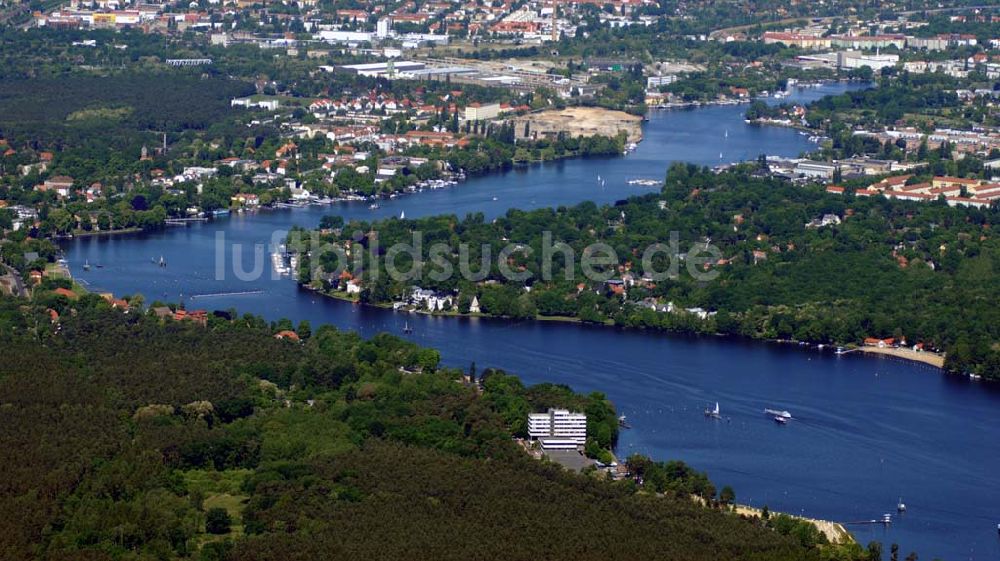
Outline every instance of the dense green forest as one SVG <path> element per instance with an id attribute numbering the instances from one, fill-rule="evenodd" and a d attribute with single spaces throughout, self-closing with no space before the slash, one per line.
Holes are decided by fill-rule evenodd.
<path id="1" fill-rule="evenodd" d="M 229 99 L 253 92 L 251 84 L 222 78 L 202 77 L 183 70 L 178 72 L 128 72 L 110 76 L 71 75 L 49 78 L 3 80 L 0 90 L 0 136 L 17 148 L 28 147 L 37 151 L 51 151 L 55 156 L 49 171 L 85 181 L 118 182 L 122 176 L 149 171 L 158 162 L 140 161 L 140 150 L 145 143 L 151 151 L 159 146 L 162 135 L 167 134 L 171 146 L 184 136 L 189 140 L 201 134 L 220 136 L 236 134 L 231 124 L 223 125 L 231 112 Z M 16 157 L 6 164 L 19 164 Z"/>
<path id="2" fill-rule="evenodd" d="M 636 457 L 629 463 L 650 481 L 643 487 L 630 480 L 614 483 L 531 459 L 511 439 L 526 412 L 554 405 L 579 407 L 614 422 L 614 411 L 601 394 L 580 396 L 561 386 L 523 387 L 513 376 L 487 369 L 470 381 L 464 372 L 439 366 L 437 353 L 384 334 L 369 340 L 328 327 L 297 326 L 299 341 L 272 336 L 289 322 L 269 324 L 254 316 L 211 317 L 207 326 L 115 311 L 94 294 L 71 302 L 60 296 L 37 295 L 34 303 L 0 298 L 0 424 L 4 445 L 0 450 L 0 557 L 7 559 L 404 559 L 790 559 L 865 559 L 858 546 L 832 548 L 795 525 L 746 521 L 721 509 L 701 506 L 689 498 L 694 493 L 712 501 L 717 492 L 704 476 L 678 462 L 658 463 Z M 718 495 L 723 504 L 733 498 L 731 489 Z"/>
<path id="3" fill-rule="evenodd" d="M 368 257 L 360 269 L 364 302 L 381 303 L 405 300 L 413 284 L 457 295 L 458 313 L 467 313 L 471 299 L 477 297 L 483 313 L 507 317 L 566 316 L 598 323 L 833 344 L 860 343 L 865 337 L 893 337 L 947 351 L 948 368 L 1000 378 L 1000 314 L 990 303 L 1000 300 L 1000 285 L 994 281 L 1000 262 L 1000 245 L 992 228 L 999 218 L 997 209 L 952 208 L 943 202 L 916 203 L 827 194 L 820 186 L 800 187 L 781 180 L 759 178 L 753 165 L 720 176 L 690 165 L 675 164 L 670 170 L 662 192 L 601 207 L 591 203 L 525 212 L 514 210 L 489 223 L 480 215 L 347 224 L 321 238 L 336 243 L 358 241 L 357 232 L 376 231 L 381 253 L 397 243 L 413 243 L 413 232 L 420 232 L 423 252 L 410 279 L 393 280 L 386 272 L 386 259 Z M 677 234 L 679 274 L 664 281 L 643 282 L 642 254 L 653 243 L 669 244 L 672 232 Z M 618 259 L 599 271 L 610 281 L 632 279 L 626 289 L 584 276 L 580 261 L 585 247 L 600 242 L 613 248 Z M 322 276 L 342 263 L 332 250 L 309 262 L 301 280 L 323 289 L 338 288 Z M 720 253 L 694 271 L 716 275 L 711 281 L 691 275 L 681 253 L 694 253 L 709 241 Z M 550 246 L 565 243 L 576 257 L 568 267 L 562 251 L 552 251 L 550 278 L 543 276 L 544 233 L 551 233 Z M 497 263 L 502 247 L 516 247 L 503 264 L 525 279 L 511 281 Z M 461 275 L 460 244 L 467 244 L 472 280 Z M 394 261 L 398 270 L 409 273 L 413 261 L 403 253 Z M 652 261 L 656 272 L 667 270 L 671 259 L 662 255 Z M 834 215 L 839 223 L 809 224 L 827 215 Z M 716 314 L 706 317 L 684 311 L 693 307 Z M 445 251 L 429 254 L 435 243 L 444 244 Z M 670 302 L 676 308 L 669 313 L 662 309 Z M 363 245 L 371 242 L 371 234 L 360 239 Z M 442 279 L 439 272 L 454 271 Z"/>

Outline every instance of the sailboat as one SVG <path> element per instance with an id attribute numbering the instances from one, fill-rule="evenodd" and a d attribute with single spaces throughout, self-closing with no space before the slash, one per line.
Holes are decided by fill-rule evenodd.
<path id="1" fill-rule="evenodd" d="M 404 333 L 409 334 L 413 331 L 408 324 L 408 321 L 404 323 L 404 327 L 403 329 Z"/>
<path id="2" fill-rule="evenodd" d="M 716 401 L 714 409 L 705 409 L 705 416 L 716 419 L 721 419 L 720 408 L 719 403 Z"/>
<path id="3" fill-rule="evenodd" d="M 403 211 L 401 211 L 400 218 L 400 220 L 404 220 L 405 218 L 405 210 Z"/>
<path id="4" fill-rule="evenodd" d="M 598 173 L 597 177 L 597 181 L 600 182 L 602 181 L 602 179 L 600 175 Z"/>
<path id="5" fill-rule="evenodd" d="M 728 139 L 728 129 L 725 130 L 724 138 Z"/>
<path id="6" fill-rule="evenodd" d="M 158 264 L 161 267 L 166 267 L 166 262 L 163 256 L 161 254 Z"/>
<path id="7" fill-rule="evenodd" d="M 91 267 L 90 268 L 89 260 L 87 260 L 84 265 L 83 267 L 84 271 L 89 271 Z"/>
<path id="8" fill-rule="evenodd" d="M 900 497 L 897 504 L 897 511 L 901 513 L 906 511 L 906 506 L 901 497 Z"/>

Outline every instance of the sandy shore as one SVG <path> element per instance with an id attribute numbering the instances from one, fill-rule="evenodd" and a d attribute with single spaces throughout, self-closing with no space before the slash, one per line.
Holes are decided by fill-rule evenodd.
<path id="1" fill-rule="evenodd" d="M 810 523 L 826 536 L 830 543 L 839 544 L 851 543 L 855 541 L 853 537 L 842 524 L 824 520 L 814 519 L 792 515 L 788 515 Z M 760 517 L 762 510 L 744 505 L 736 505 L 735 510 L 737 514 L 753 517 Z M 771 514 L 779 514 L 776 511 Z"/>
<path id="2" fill-rule="evenodd" d="M 939 368 L 944 368 L 945 356 L 942 354 L 927 352 L 917 352 L 907 348 L 887 348 L 869 347 L 859 347 L 858 350 L 867 353 L 885 355 L 926 364 Z"/>

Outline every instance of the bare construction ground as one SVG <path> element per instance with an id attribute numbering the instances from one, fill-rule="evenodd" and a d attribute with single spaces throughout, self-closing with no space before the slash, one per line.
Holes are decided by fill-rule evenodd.
<path id="1" fill-rule="evenodd" d="M 571 107 L 560 110 L 544 111 L 521 116 L 515 118 L 515 132 L 518 138 L 525 138 L 525 123 L 528 122 L 528 137 L 535 139 L 555 137 L 562 132 L 574 137 L 599 135 L 613 137 L 623 131 L 627 134 L 628 142 L 638 142 L 642 139 L 641 117 L 618 111 L 589 107 Z"/>

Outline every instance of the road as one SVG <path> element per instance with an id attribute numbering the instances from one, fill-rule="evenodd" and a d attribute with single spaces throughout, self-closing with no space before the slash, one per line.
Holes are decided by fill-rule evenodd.
<path id="1" fill-rule="evenodd" d="M 15 295 L 22 297 L 28 297 L 28 293 L 22 281 L 20 273 L 6 265 L 2 265 L 6 273 L 4 276 L 11 279 L 11 285 L 13 286 Z"/>

